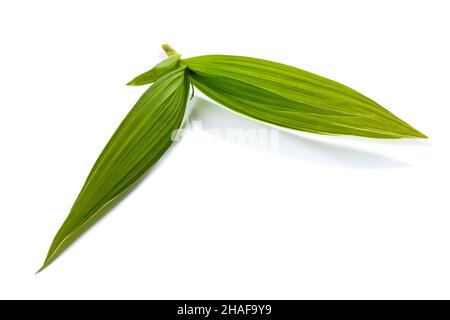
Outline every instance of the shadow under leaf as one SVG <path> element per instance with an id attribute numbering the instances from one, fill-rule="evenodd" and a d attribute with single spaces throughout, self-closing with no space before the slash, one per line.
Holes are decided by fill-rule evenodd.
<path id="1" fill-rule="evenodd" d="M 276 151 L 271 151 L 282 156 L 316 164 L 331 166 L 342 166 L 363 169 L 376 169 L 406 167 L 410 165 L 408 164 L 386 156 L 327 141 L 321 141 L 315 138 L 316 134 L 310 134 L 312 137 L 301 136 L 286 130 L 280 129 L 277 134 L 278 144 Z M 191 104 L 191 111 L 187 119 L 188 126 L 195 127 L 200 124 L 203 130 L 215 136 L 221 136 L 216 134 L 218 132 L 224 132 L 228 130 L 251 130 L 255 131 L 262 130 L 272 130 L 276 127 L 249 118 L 236 113 L 224 107 L 218 105 L 203 98 L 196 97 Z M 245 144 L 245 141 L 232 141 L 238 144 Z"/>

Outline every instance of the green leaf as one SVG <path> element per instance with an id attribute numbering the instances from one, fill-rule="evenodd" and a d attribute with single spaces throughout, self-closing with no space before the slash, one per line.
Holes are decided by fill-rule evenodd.
<path id="1" fill-rule="evenodd" d="M 239 56 L 209 55 L 180 60 L 180 56 L 170 45 L 164 44 L 163 49 L 169 57 L 150 70 L 132 80 L 129 85 L 142 85 L 155 82 L 141 97 L 119 126 L 103 150 L 93 167 L 68 216 L 54 238 L 42 267 L 38 272 L 44 269 L 56 258 L 81 234 L 107 212 L 108 206 L 114 203 L 156 163 L 172 143 L 175 132 L 181 125 L 185 113 L 189 92 L 189 87 L 193 84 L 209 97 L 235 111 L 261 121 L 284 127 L 322 134 L 343 134 L 379 138 L 396 138 L 427 137 L 422 134 L 372 100 L 352 89 L 336 82 L 290 66 L 264 60 Z"/>
<path id="2" fill-rule="evenodd" d="M 212 99 L 237 112 L 259 120 L 283 127 L 323 134 L 335 134 L 352 135 L 376 138 L 411 138 L 416 137 L 425 138 L 427 137 L 391 113 L 369 98 L 346 86 L 331 80 L 287 65 L 259 59 L 238 56 L 216 55 L 207 55 L 182 60 L 181 64 L 185 64 L 189 67 L 191 81 L 197 88 Z"/>
<path id="3" fill-rule="evenodd" d="M 165 74 L 178 68 L 180 63 L 180 54 L 173 54 L 158 64 L 150 70 L 136 77 L 126 85 L 139 86 L 149 84 L 155 81 Z"/>
<path id="4" fill-rule="evenodd" d="M 172 136 L 175 130 L 180 127 L 184 114 L 189 92 L 189 84 L 185 66 L 163 76 L 158 80 L 145 92 L 122 122 L 109 141 L 97 160 L 90 173 L 68 216 L 56 235 L 52 243 L 45 261 L 40 271 L 46 267 L 75 239 L 102 214 L 106 206 L 111 203 L 121 195 L 150 169 L 164 153 L 172 143 Z"/>

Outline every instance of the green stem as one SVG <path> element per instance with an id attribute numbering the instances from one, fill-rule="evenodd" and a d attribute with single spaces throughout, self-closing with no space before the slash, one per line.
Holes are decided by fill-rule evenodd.
<path id="1" fill-rule="evenodd" d="M 163 43 L 162 48 L 168 56 L 176 55 L 178 53 L 168 44 L 164 44 Z"/>

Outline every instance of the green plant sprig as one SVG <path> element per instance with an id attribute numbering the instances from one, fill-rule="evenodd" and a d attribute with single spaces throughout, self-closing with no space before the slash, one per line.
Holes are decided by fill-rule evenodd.
<path id="1" fill-rule="evenodd" d="M 38 272 L 44 269 L 80 235 L 104 213 L 107 207 L 142 177 L 160 158 L 173 142 L 173 133 L 181 126 L 189 95 L 190 86 L 194 86 L 206 95 L 220 104 L 243 115 L 277 126 L 320 134 L 337 135 L 352 135 L 373 138 L 395 139 L 404 138 L 427 138 L 424 134 L 415 129 L 372 100 L 352 89 L 334 81 L 294 67 L 270 61 L 240 56 L 220 55 L 207 55 L 184 59 L 168 44 L 162 46 L 168 57 L 148 71 L 134 78 L 128 85 L 138 86 L 152 84 L 144 93 L 119 126 L 97 159 L 67 217 L 54 238 L 42 267 Z"/>

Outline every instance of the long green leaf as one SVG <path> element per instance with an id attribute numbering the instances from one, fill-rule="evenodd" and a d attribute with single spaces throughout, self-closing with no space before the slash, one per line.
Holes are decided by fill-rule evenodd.
<path id="1" fill-rule="evenodd" d="M 132 185 L 150 168 L 155 164 L 172 143 L 172 133 L 180 127 L 184 114 L 189 91 L 189 84 L 185 67 L 180 67 L 157 80 L 141 97 L 117 129 L 100 155 L 90 173 L 67 218 L 54 238 L 43 266 L 39 271 L 47 266 L 88 226 L 100 215 L 103 209 Z"/>
<path id="2" fill-rule="evenodd" d="M 323 134 L 340 134 L 361 136 L 377 138 L 407 138 L 418 137 L 423 138 L 427 137 L 388 111 L 372 100 L 352 89 L 334 81 L 287 65 L 259 59 L 239 56 L 215 55 L 207 55 L 182 60 L 181 63 L 188 66 L 192 83 L 201 91 L 214 100 L 233 110 L 256 119 L 280 126 L 305 131 Z"/>
<path id="3" fill-rule="evenodd" d="M 174 131 L 179 128 L 185 113 L 189 90 L 191 83 L 212 99 L 235 111 L 261 121 L 284 127 L 323 134 L 343 134 L 379 138 L 396 138 L 427 137 L 372 100 L 352 89 L 336 82 L 293 67 L 265 60 L 236 56 L 214 55 L 202 56 L 181 60 L 179 54 L 166 43 L 163 48 L 169 57 L 150 70 L 134 78 L 129 84 L 138 86 L 155 82 L 142 96 L 122 122 L 105 147 L 94 165 L 68 216 L 54 238 L 44 263 L 40 271 L 46 267 L 83 232 L 107 211 L 107 206 L 111 204 L 137 181 L 156 163 L 172 143 Z"/>

